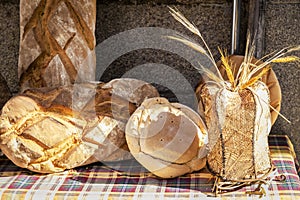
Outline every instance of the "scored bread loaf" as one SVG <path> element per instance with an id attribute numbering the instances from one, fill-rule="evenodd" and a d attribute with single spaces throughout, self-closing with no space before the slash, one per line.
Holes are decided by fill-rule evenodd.
<path id="1" fill-rule="evenodd" d="M 86 83 L 50 88 L 41 88 L 29 89 L 17 95 L 9 100 L 3 108 L 0 120 L 0 146 L 3 153 L 17 165 L 37 172 L 46 173 L 57 172 L 99 161 L 115 161 L 131 158 L 125 139 L 125 125 L 130 115 L 144 99 L 159 96 L 157 90 L 149 84 L 139 80 L 131 79 L 117 79 L 107 83 Z"/>
<path id="2" fill-rule="evenodd" d="M 94 33 L 95 29 L 96 13 L 96 0 L 83 0 L 79 1 L 73 0 L 20 0 L 20 38 L 19 61 L 18 71 L 20 82 L 21 90 L 28 88 L 34 88 L 67 85 L 71 83 L 85 81 L 94 81 L 96 60 L 94 51 L 95 45 L 95 37 Z"/>

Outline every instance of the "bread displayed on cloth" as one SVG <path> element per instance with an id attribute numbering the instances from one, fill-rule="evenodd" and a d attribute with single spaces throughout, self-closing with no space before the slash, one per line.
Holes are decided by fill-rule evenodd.
<path id="1" fill-rule="evenodd" d="M 15 96 L 8 101 L 3 108 L 0 119 L 0 147 L 4 154 L 18 166 L 37 172 L 46 173 L 58 172 L 80 166 L 99 161 L 115 161 L 132 158 L 127 146 L 125 136 L 125 125 L 130 116 L 135 110 L 145 99 L 159 96 L 157 90 L 151 85 L 145 82 L 134 79 L 115 79 L 108 83 L 84 83 L 58 87 L 29 89 Z"/>
<path id="2" fill-rule="evenodd" d="M 144 167 L 157 176 L 164 178 L 171 178 L 195 171 L 199 170 L 206 165 L 206 154 L 207 134 L 206 127 L 199 115 L 190 108 L 179 103 L 171 103 L 165 98 L 158 97 L 147 99 L 136 110 L 131 116 L 126 126 L 126 140 L 131 153 Z"/>
<path id="3" fill-rule="evenodd" d="M 71 83 L 86 81 L 95 81 L 95 76 L 96 58 L 94 49 L 96 44 L 95 40 L 96 0 L 82 0 L 78 1 L 74 0 L 20 0 L 20 42 L 18 71 L 20 82 L 21 90 L 28 88 L 50 87 L 54 86 L 67 85 Z"/>
<path id="4" fill-rule="evenodd" d="M 210 152 L 207 157 L 208 168 L 214 173 L 226 180 L 237 181 L 241 181 L 247 179 L 256 179 L 262 177 L 270 171 L 271 167 L 271 161 L 268 143 L 268 136 L 270 132 L 272 124 L 276 120 L 278 113 L 269 108 L 269 104 L 279 111 L 281 99 L 281 93 L 279 84 L 273 71 L 271 69 L 263 76 L 261 80 L 257 80 L 254 84 L 244 89 L 240 89 L 236 91 L 232 91 L 213 82 L 201 83 L 196 90 L 196 94 L 199 101 L 199 112 L 203 115 L 208 128 L 209 138 L 209 146 Z M 244 60 L 244 56 L 229 56 L 231 67 L 235 66 L 237 69 L 231 71 L 237 72 L 239 67 Z M 224 79 L 229 80 L 224 69 L 219 61 L 219 66 L 220 72 Z M 255 58 L 250 62 L 260 64 Z M 228 89 L 230 87 L 228 81 Z"/>

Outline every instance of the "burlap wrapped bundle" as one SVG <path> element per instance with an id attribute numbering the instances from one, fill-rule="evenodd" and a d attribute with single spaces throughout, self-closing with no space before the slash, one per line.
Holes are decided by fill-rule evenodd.
<path id="1" fill-rule="evenodd" d="M 279 112 L 281 99 L 281 90 L 275 74 L 271 69 L 261 79 L 249 87 L 235 91 L 231 91 L 214 83 L 201 83 L 196 90 L 196 94 L 199 100 L 199 112 L 202 113 L 208 127 L 210 146 L 211 150 L 207 157 L 208 166 L 211 171 L 225 180 L 237 181 L 241 181 L 261 178 L 269 172 L 271 168 L 271 163 L 268 145 L 268 135 L 270 131 L 272 123 L 274 123 L 278 115 L 274 110 L 270 109 L 269 104 Z M 229 56 L 231 67 L 236 66 L 237 69 L 244 60 L 244 56 Z M 221 74 L 225 81 L 229 81 L 226 72 L 220 61 L 218 64 Z M 258 64 L 256 59 L 252 59 L 252 63 Z M 231 71 L 239 71 L 236 69 Z"/>

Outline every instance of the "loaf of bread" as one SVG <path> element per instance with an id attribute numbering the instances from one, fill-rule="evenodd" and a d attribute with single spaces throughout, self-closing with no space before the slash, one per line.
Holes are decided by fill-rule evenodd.
<path id="1" fill-rule="evenodd" d="M 263 82 L 259 81 L 251 86 L 251 90 L 247 89 L 234 92 L 221 88 L 216 84 L 206 84 L 202 86 L 199 95 L 204 106 L 205 120 L 208 128 L 209 136 L 209 145 L 210 152 L 207 157 L 208 167 L 210 171 L 226 180 L 233 180 L 235 181 L 247 179 L 254 179 L 259 178 L 268 173 L 271 168 L 271 162 L 268 144 L 268 137 L 271 127 L 271 119 L 269 107 L 269 92 L 266 85 Z M 255 95 L 259 93 L 259 97 Z"/>
<path id="2" fill-rule="evenodd" d="M 15 96 L 8 101 L 3 108 L 0 120 L 0 146 L 3 153 L 17 165 L 37 172 L 46 173 L 57 172 L 99 161 L 115 161 L 131 158 L 125 139 L 125 125 L 129 117 L 142 102 L 147 98 L 156 97 L 159 95 L 156 89 L 148 83 L 133 79 L 117 79 L 107 83 L 85 83 L 49 88 L 41 88 L 29 89 Z"/>
<path id="3" fill-rule="evenodd" d="M 158 97 L 145 100 L 142 104 L 131 116 L 126 126 L 126 138 L 128 146 L 132 154 L 144 167 L 157 176 L 164 178 L 173 178 L 188 173 L 199 170 L 206 165 L 206 153 L 207 135 L 206 126 L 197 113 L 188 107 L 178 103 L 170 103 L 167 99 Z"/>
<path id="4" fill-rule="evenodd" d="M 20 39 L 19 62 L 18 71 L 21 89 L 30 88 L 48 87 L 66 85 L 76 82 L 87 81 L 93 81 L 95 78 L 95 65 L 96 65 L 94 48 L 95 46 L 95 37 L 94 33 L 95 29 L 96 13 L 96 0 L 83 0 L 79 1 L 73 0 L 20 0 Z"/>
<path id="5" fill-rule="evenodd" d="M 263 76 L 261 81 L 257 80 L 254 84 L 245 89 L 231 90 L 214 82 L 201 83 L 196 90 L 196 94 L 199 101 L 199 110 L 205 120 L 209 134 L 209 148 L 210 152 L 207 157 L 207 163 L 210 171 L 227 181 L 237 181 L 261 178 L 270 171 L 272 165 L 268 143 L 268 136 L 270 132 L 272 124 L 276 120 L 278 113 L 269 108 L 270 105 L 279 111 L 280 107 L 281 93 L 279 84 L 273 71 L 269 71 Z M 231 67 L 236 67 L 234 71 L 236 74 L 244 60 L 244 56 L 229 56 Z M 218 63 L 221 74 L 226 81 L 230 85 L 224 68 L 221 67 L 221 63 Z M 261 62 L 253 58 L 250 62 L 258 64 Z"/>

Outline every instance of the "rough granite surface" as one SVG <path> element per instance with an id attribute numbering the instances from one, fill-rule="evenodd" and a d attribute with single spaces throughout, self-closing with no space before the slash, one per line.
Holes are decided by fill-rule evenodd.
<path id="1" fill-rule="evenodd" d="M 147 27 L 157 27 L 175 30 L 191 37 L 195 40 L 199 39 L 191 34 L 169 15 L 167 5 L 176 5 L 178 9 L 199 28 L 208 45 L 211 49 L 215 59 L 219 59 L 217 47 L 221 47 L 230 50 L 231 38 L 232 1 L 212 0 L 207 1 L 199 0 L 194 0 L 190 1 L 184 0 L 99 0 L 97 3 L 97 17 L 96 32 L 97 46 L 100 46 L 112 36 L 122 32 L 138 28 Z M 174 80 L 173 74 L 168 71 L 174 69 L 184 76 L 186 80 L 188 80 L 192 87 L 196 86 L 200 77 L 198 72 L 193 68 L 189 62 L 180 56 L 170 52 L 152 48 L 133 50 L 121 55 L 110 64 L 101 76 L 100 80 L 107 81 L 113 78 L 122 77 L 127 71 L 144 64 L 151 63 L 161 64 L 170 67 L 164 71 L 164 78 L 173 84 L 174 88 L 181 87 L 182 82 Z M 292 45 L 299 44 L 300 36 L 300 0 L 294 0 L 285 1 L 279 0 L 268 0 L 264 9 L 265 19 L 265 45 L 264 54 Z M 290 124 L 279 117 L 271 131 L 272 134 L 285 134 L 290 137 L 297 153 L 299 160 L 300 156 L 300 119 L 299 115 L 300 111 L 300 82 L 300 74 L 299 64 L 285 64 L 275 65 L 274 68 L 280 82 L 283 96 L 281 113 L 287 117 L 292 123 Z M 0 72 L 6 81 L 11 93 L 17 93 L 19 89 L 18 84 L 17 69 L 19 46 L 19 0 L 0 0 Z M 172 100 L 178 100 L 175 94 L 163 85 L 157 86 L 164 94 Z M 244 1 L 243 9 L 241 14 L 243 21 L 241 25 L 242 31 L 245 31 L 246 21 L 247 16 L 244 11 L 248 8 L 244 5 L 249 1 Z M 153 72 L 155 75 L 155 69 L 151 69 L 145 73 Z M 181 90 L 183 96 L 187 95 L 187 91 Z M 122 41 L 120 45 L 129 45 Z"/>
<path id="2" fill-rule="evenodd" d="M 9 2 L 10 1 L 4 2 L 0 1 L 0 33 L 1 31 L 0 38 L 0 73 L 5 79 L 12 93 L 18 92 L 18 81 L 17 68 L 18 64 L 19 46 L 19 2 L 15 1 Z"/>
<path id="3" fill-rule="evenodd" d="M 273 67 L 281 86 L 282 94 L 282 98 L 281 113 L 288 118 L 291 122 L 290 124 L 281 118 L 278 118 L 272 129 L 272 133 L 277 134 L 284 134 L 289 136 L 293 144 L 299 160 L 300 156 L 300 84 L 300 64 L 299 63 L 278 64 Z M 266 5 L 265 16 L 265 54 L 284 47 L 292 45 L 300 45 L 300 1 L 289 1 L 292 3 L 282 3 L 286 1 L 273 1 Z M 300 52 L 298 51 L 296 56 L 300 56 Z"/>

